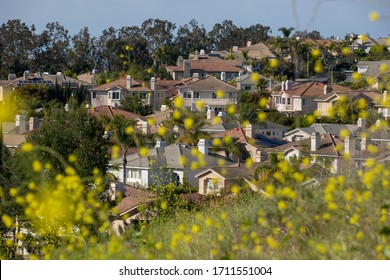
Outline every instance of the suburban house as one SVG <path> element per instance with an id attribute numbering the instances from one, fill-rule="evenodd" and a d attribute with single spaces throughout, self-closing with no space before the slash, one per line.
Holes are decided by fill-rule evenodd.
<path id="1" fill-rule="evenodd" d="M 106 105 L 105 106 L 101 106 L 90 108 L 87 109 L 87 112 L 91 115 L 99 119 L 103 117 L 105 117 L 111 120 L 116 116 L 122 116 L 127 119 L 132 119 L 136 121 L 137 123 L 137 128 L 145 134 L 149 134 L 150 132 L 150 126 L 147 121 L 145 117 L 117 108 Z"/>
<path id="2" fill-rule="evenodd" d="M 390 66 L 390 60 L 383 60 L 381 61 L 359 61 L 357 64 L 357 72 L 365 76 L 366 78 L 370 78 L 375 80 L 375 82 L 370 86 L 374 89 L 377 89 L 381 91 L 385 89 L 386 89 L 386 84 L 388 83 L 389 79 L 390 71 L 388 70 L 385 73 L 383 70 L 387 68 L 381 65 L 386 65 L 389 70 Z"/>
<path id="3" fill-rule="evenodd" d="M 217 133 L 211 135 L 212 138 L 222 138 L 227 137 L 233 141 L 233 142 L 238 148 L 241 153 L 240 156 L 233 154 L 228 156 L 237 162 L 246 160 L 249 158 L 251 158 L 253 162 L 262 162 L 268 159 L 268 154 L 267 149 L 282 145 L 288 143 L 280 138 L 268 136 L 264 133 L 260 133 L 256 127 L 257 125 L 247 124 L 245 128 L 239 127 L 235 127 L 229 130 L 223 132 Z M 223 153 L 223 150 L 218 153 Z"/>
<path id="4" fill-rule="evenodd" d="M 317 109 L 317 102 L 314 100 L 322 95 L 328 95 L 332 93 L 341 92 L 346 92 L 351 90 L 348 88 L 337 85 L 328 85 L 316 82 L 310 82 L 302 84 L 295 84 L 290 80 L 286 80 L 288 81 L 282 82 L 282 86 L 280 91 L 275 92 L 271 94 L 272 100 L 272 107 L 276 109 L 280 112 L 285 113 L 291 116 L 300 116 L 304 115 L 311 114 Z"/>
<path id="5" fill-rule="evenodd" d="M 365 53 L 369 53 L 372 47 L 376 45 L 382 45 L 386 47 L 389 51 L 390 49 L 386 41 L 386 39 L 374 39 L 364 34 L 362 35 L 358 35 L 356 40 L 354 42 L 353 40 L 352 46 L 351 44 L 352 49 L 359 49 L 365 51 Z"/>
<path id="6" fill-rule="evenodd" d="M 296 141 L 285 145 L 279 146 L 269 150 L 270 153 L 281 153 L 284 157 L 290 161 L 295 158 L 310 157 L 312 163 L 315 163 L 327 169 L 333 174 L 343 172 L 349 168 L 360 169 L 364 167 L 366 159 L 370 157 L 374 157 L 374 159 L 383 160 L 389 157 L 390 153 L 387 146 L 390 141 L 390 134 L 383 136 L 383 129 L 381 133 L 373 134 L 375 127 L 361 131 L 367 133 L 356 133 L 342 137 L 329 133 L 321 134 L 318 132 L 312 132 L 309 138 Z M 369 145 L 377 149 L 376 158 L 369 150 Z M 377 129 L 379 130 L 379 125 L 376 125 Z"/>
<path id="7" fill-rule="evenodd" d="M 211 111 L 214 115 L 218 115 L 219 112 L 225 112 L 228 105 L 231 104 L 237 104 L 239 99 L 238 94 L 239 92 L 237 88 L 222 80 L 220 80 L 212 76 L 208 76 L 204 78 L 198 78 L 197 73 L 195 73 L 191 81 L 182 86 L 179 86 L 177 96 L 183 97 L 183 105 L 190 110 L 193 111 L 197 110 L 196 106 L 198 101 L 203 101 L 205 111 Z M 217 92 L 223 93 L 222 95 Z"/>
<path id="8" fill-rule="evenodd" d="M 144 82 L 135 80 L 129 74 L 126 77 L 101 85 L 95 87 L 90 89 L 91 97 L 91 106 L 96 107 L 106 105 L 114 107 L 118 107 L 121 101 L 127 96 L 135 95 L 138 98 L 146 105 L 151 105 L 154 110 L 159 110 L 161 106 L 168 97 L 170 97 L 166 87 L 160 85 L 153 76 L 149 82 Z"/>
<path id="9" fill-rule="evenodd" d="M 320 114 L 320 116 L 329 116 L 331 111 L 335 106 L 338 101 L 342 99 L 349 100 L 351 104 L 356 101 L 361 100 L 359 99 L 364 99 L 367 105 L 372 107 L 376 104 L 379 104 L 382 98 L 382 95 L 374 92 L 362 91 L 354 91 L 348 90 L 350 91 L 337 91 L 339 92 L 334 91 L 318 96 L 314 100 L 317 104 L 317 110 Z"/>
<path id="10" fill-rule="evenodd" d="M 274 58 L 276 57 L 267 46 L 263 43 L 252 44 L 252 41 L 247 41 L 246 47 L 240 48 L 238 46 L 234 46 L 232 50 L 236 58 L 242 61 L 242 67 L 249 72 L 252 72 L 260 69 L 260 61 L 264 58 Z"/>
<path id="11" fill-rule="evenodd" d="M 19 148 L 25 143 L 26 137 L 32 131 L 39 128 L 41 120 L 37 117 L 31 117 L 27 123 L 25 115 L 21 114 L 15 116 L 15 122 L 2 122 L 2 130 L 3 138 L 4 144 L 12 153 Z"/>
<path id="12" fill-rule="evenodd" d="M 224 193 L 230 193 L 231 188 L 236 185 L 237 186 L 242 186 L 246 181 L 249 185 L 252 179 L 253 168 L 248 168 L 244 165 L 238 163 L 238 164 L 233 165 L 225 167 L 213 167 L 198 173 L 194 176 L 199 180 L 199 193 L 203 195 L 216 195 Z"/>
<path id="13" fill-rule="evenodd" d="M 269 78 L 260 75 L 260 77 L 259 78 L 264 80 L 265 84 L 261 86 L 259 86 L 257 81 L 254 80 L 251 73 L 241 74 L 240 72 L 239 76 L 234 79 L 234 81 L 237 85 L 237 89 L 242 90 L 249 91 L 253 92 L 262 89 L 272 89 L 275 85 L 276 83 Z"/>
<path id="14" fill-rule="evenodd" d="M 251 124 L 253 131 L 252 136 L 253 134 L 255 138 L 259 138 L 260 134 L 270 137 L 283 138 L 285 134 L 290 129 L 283 125 L 266 120 L 259 124 Z M 215 122 L 211 121 L 207 125 L 203 126 L 200 130 L 208 133 L 212 135 L 217 133 L 221 133 L 225 132 L 234 128 L 239 128 L 240 126 L 237 122 L 227 121 L 225 117 L 221 116 L 219 121 Z M 212 121 L 212 115 L 208 114 L 208 119 Z M 224 114 L 219 113 L 220 116 Z"/>
<path id="15" fill-rule="evenodd" d="M 365 119 L 359 118 L 357 124 L 333 124 L 319 123 L 315 123 L 308 127 L 297 128 L 289 131 L 284 135 L 283 139 L 292 142 L 296 142 L 301 140 L 310 138 L 312 134 L 317 132 L 321 135 L 329 133 L 338 137 L 341 137 L 343 131 L 354 137 L 358 137 L 362 132 L 366 130 L 366 124 Z"/>
<path id="16" fill-rule="evenodd" d="M 198 181 L 194 176 L 199 172 L 208 168 L 222 165 L 227 166 L 233 163 L 225 158 L 213 153 L 209 152 L 207 141 L 201 139 L 198 144 L 198 148 L 178 144 L 167 146 L 164 141 L 158 141 L 155 147 L 149 150 L 147 155 L 143 156 L 136 154 L 128 155 L 126 167 L 126 183 L 131 185 L 135 184 L 146 188 L 160 184 L 167 184 L 171 182 L 175 184 L 181 184 L 188 182 L 190 186 L 198 188 Z M 118 179 L 118 181 L 123 182 L 123 162 L 121 158 L 110 160 L 110 172 L 114 174 Z"/>
<path id="17" fill-rule="evenodd" d="M 388 91 L 384 91 L 382 95 L 382 101 L 374 106 L 377 108 L 379 114 L 382 115 L 383 118 L 388 119 L 390 118 L 390 97 L 387 92 Z"/>
<path id="18" fill-rule="evenodd" d="M 0 81 L 0 101 L 4 100 L 15 88 L 20 87 L 26 85 L 33 85 L 35 84 L 44 85 L 48 87 L 53 87 L 57 85 L 64 88 L 75 89 L 81 87 L 90 88 L 91 84 L 87 82 L 72 78 L 64 75 L 60 72 L 53 74 L 36 72 L 38 73 L 30 73 L 29 71 L 25 71 L 22 77 L 18 77 L 14 74 L 8 74 L 8 80 L 4 80 Z"/>
<path id="19" fill-rule="evenodd" d="M 184 59 L 181 57 L 178 58 L 176 66 L 167 66 L 166 68 L 168 72 L 172 76 L 173 80 L 180 80 L 191 77 L 197 72 L 199 79 L 210 75 L 225 81 L 233 79 L 239 75 L 239 73 L 242 69 L 234 66 L 230 63 L 223 59 L 217 58 L 219 57 L 208 56 L 201 53 L 201 55 L 197 56 L 192 60 L 188 59 Z"/>

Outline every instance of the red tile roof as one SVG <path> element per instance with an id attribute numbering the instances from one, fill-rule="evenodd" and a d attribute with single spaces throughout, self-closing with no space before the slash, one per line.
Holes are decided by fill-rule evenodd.
<path id="1" fill-rule="evenodd" d="M 299 84 L 295 84 L 293 85 L 291 90 L 282 90 L 274 94 L 281 94 L 284 92 L 290 95 L 291 96 L 311 96 L 316 97 L 324 94 L 324 87 L 326 86 L 331 87 L 331 91 L 330 94 L 339 93 L 346 93 L 351 91 L 351 89 L 347 87 L 345 87 L 338 85 L 327 85 L 322 83 L 316 82 L 308 82 L 310 83 Z"/>
<path id="2" fill-rule="evenodd" d="M 98 117 L 106 116 L 110 118 L 112 118 L 118 115 L 122 115 L 126 118 L 133 119 L 144 119 L 142 116 L 123 110 L 113 107 L 106 105 L 102 106 L 101 106 L 88 109 L 88 113 L 93 116 Z"/>

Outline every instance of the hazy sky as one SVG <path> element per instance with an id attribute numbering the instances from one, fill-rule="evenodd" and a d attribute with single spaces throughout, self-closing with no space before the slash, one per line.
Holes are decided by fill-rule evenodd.
<path id="1" fill-rule="evenodd" d="M 84 26 L 88 26 L 91 33 L 96 36 L 100 35 L 103 30 L 111 26 L 117 28 L 134 25 L 139 26 L 145 20 L 149 18 L 156 18 L 168 20 L 175 23 L 177 27 L 195 19 L 209 31 L 215 23 L 220 23 L 226 19 L 232 20 L 236 26 L 245 27 L 258 23 L 271 27 L 272 35 L 280 35 L 279 27 L 293 27 L 297 30 L 318 30 L 324 36 L 338 36 L 342 38 L 348 33 L 369 33 L 371 37 L 388 37 L 390 33 L 390 0 L 223 0 L 150 0 L 146 1 L 136 0 L 0 0 L 0 25 L 10 19 L 20 19 L 28 25 L 34 24 L 38 32 L 42 31 L 47 23 L 57 21 L 67 29 L 73 35 L 79 32 Z M 380 15 L 379 21 L 374 22 L 370 21 L 369 14 L 373 11 L 377 11 Z"/>

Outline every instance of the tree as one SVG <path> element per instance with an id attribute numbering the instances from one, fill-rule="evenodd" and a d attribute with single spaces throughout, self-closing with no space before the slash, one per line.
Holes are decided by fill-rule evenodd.
<path id="1" fill-rule="evenodd" d="M 210 48 L 218 50 L 227 50 L 236 45 L 242 45 L 243 43 L 237 35 L 238 27 L 234 24 L 232 20 L 225 20 L 221 23 L 217 23 L 213 26 L 212 30 L 208 32 L 207 36 L 210 41 Z"/>
<path id="2" fill-rule="evenodd" d="M 120 41 L 118 37 L 117 31 L 114 27 L 110 27 L 107 29 L 103 30 L 102 35 L 98 38 L 97 43 L 97 53 L 99 69 L 104 70 L 111 72 L 118 72 L 123 70 L 123 61 L 121 61 L 120 55 L 122 52 L 122 47 Z"/>
<path id="3" fill-rule="evenodd" d="M 155 53 L 156 50 L 164 46 L 164 45 L 168 45 L 172 44 L 174 36 L 173 32 L 177 26 L 171 22 L 166 20 L 154 19 L 149 18 L 149 19 L 144 21 L 141 26 L 141 30 L 143 31 L 143 36 L 148 43 L 148 49 L 151 54 Z"/>
<path id="4" fill-rule="evenodd" d="M 121 104 L 120 108 L 127 111 L 140 115 L 144 116 L 149 115 L 153 113 L 153 109 L 151 105 L 147 105 L 143 104 L 142 100 L 135 94 L 133 95 L 129 95 L 124 98 L 121 102 Z"/>
<path id="5" fill-rule="evenodd" d="M 193 18 L 189 23 L 179 27 L 177 33 L 175 40 L 175 44 L 178 49 L 179 55 L 187 57 L 192 53 L 201 49 L 208 50 L 208 40 L 206 30 L 203 25 L 199 26 L 198 22 Z"/>
<path id="6" fill-rule="evenodd" d="M 70 63 L 70 67 L 71 71 L 77 74 L 96 68 L 96 64 L 94 56 L 95 52 L 96 54 L 96 49 L 95 44 L 96 38 L 90 35 L 88 27 L 84 27 L 80 32 L 72 37 L 72 42 L 73 46 L 70 50 L 69 55 Z"/>
<path id="7" fill-rule="evenodd" d="M 7 23 L 3 23 L 0 28 L 0 77 L 6 77 L 10 73 L 16 74 L 18 76 L 22 75 L 25 70 L 32 70 L 31 60 L 36 38 L 34 25 L 29 27 L 18 19 L 13 20 L 8 20 Z"/>
<path id="8" fill-rule="evenodd" d="M 40 128 L 27 137 L 27 142 L 37 146 L 50 148 L 57 154 L 64 159 L 68 159 L 71 155 L 76 158 L 71 162 L 74 166 L 78 174 L 82 177 L 87 177 L 93 174 L 94 169 L 98 169 L 102 174 L 106 173 L 108 161 L 108 142 L 103 137 L 104 133 L 104 129 L 101 123 L 95 118 L 89 115 L 85 108 L 76 106 L 75 102 L 71 102 L 68 111 L 65 111 L 61 105 L 54 106 L 45 113 L 44 121 Z M 54 169 L 62 173 L 65 168 L 60 160 L 45 150 L 38 151 L 36 156 L 44 162 L 50 161 Z"/>
<path id="9" fill-rule="evenodd" d="M 136 121 L 133 119 L 128 119 L 120 115 L 116 115 L 113 119 L 103 118 L 103 122 L 104 122 L 108 130 L 113 131 L 113 136 L 112 143 L 119 145 L 121 152 L 122 156 L 123 168 L 123 182 L 126 183 L 127 171 L 126 172 L 127 158 L 127 153 L 131 147 L 137 147 L 139 148 L 146 145 L 146 139 L 140 130 L 135 129 L 136 125 Z"/>
<path id="10" fill-rule="evenodd" d="M 68 56 L 70 45 L 70 37 L 67 30 L 57 22 L 47 23 L 45 31 L 38 35 L 37 39 L 37 43 L 36 47 L 34 51 L 34 65 L 35 70 L 45 72 L 52 72 L 50 73 L 62 72 L 69 68 L 68 65 L 69 60 Z"/>

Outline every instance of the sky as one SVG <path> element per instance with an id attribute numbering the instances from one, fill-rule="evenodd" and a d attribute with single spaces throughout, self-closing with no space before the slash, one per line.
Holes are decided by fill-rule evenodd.
<path id="1" fill-rule="evenodd" d="M 324 38 L 332 36 L 343 38 L 347 33 L 368 34 L 374 38 L 382 37 L 386 38 L 390 36 L 390 0 L 223 0 L 147 0 L 59 0 L 0 0 L 0 25 L 11 19 L 18 19 L 30 26 L 34 24 L 38 32 L 42 31 L 49 22 L 58 22 L 66 28 L 71 35 L 77 34 L 83 27 L 87 26 L 93 36 L 100 36 L 102 31 L 112 26 L 119 29 L 124 26 L 140 26 L 144 20 L 151 18 L 171 21 L 178 27 L 187 23 L 193 18 L 209 32 L 215 23 L 220 23 L 224 20 L 229 19 L 238 27 L 247 27 L 258 23 L 271 28 L 273 37 L 282 34 L 277 30 L 281 27 L 292 27 L 296 30 L 318 30 Z M 370 13 L 375 11 L 379 13 L 379 20 L 372 22 L 369 17 Z"/>

